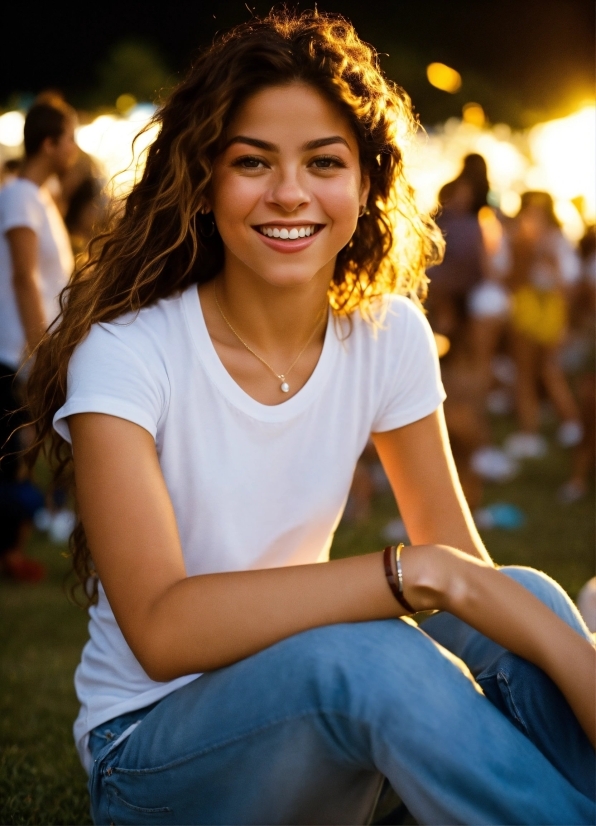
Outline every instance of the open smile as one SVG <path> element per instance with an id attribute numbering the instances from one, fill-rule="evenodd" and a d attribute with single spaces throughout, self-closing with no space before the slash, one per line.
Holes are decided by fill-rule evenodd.
<path id="1" fill-rule="evenodd" d="M 259 232 L 266 237 L 280 239 L 286 241 L 293 241 L 314 235 L 324 226 L 320 224 L 284 225 L 267 224 L 253 227 Z"/>

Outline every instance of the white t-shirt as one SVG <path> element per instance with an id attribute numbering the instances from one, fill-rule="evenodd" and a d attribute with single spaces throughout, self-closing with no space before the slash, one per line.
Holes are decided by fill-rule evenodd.
<path id="1" fill-rule="evenodd" d="M 36 233 L 38 241 L 38 262 L 37 275 L 47 322 L 51 323 L 59 313 L 58 295 L 66 284 L 75 264 L 68 235 L 62 218 L 49 192 L 44 186 L 40 187 L 26 179 L 18 178 L 0 189 L 0 362 L 16 370 L 20 365 L 25 345 L 25 336 L 18 311 L 13 284 L 13 266 L 6 232 L 17 227 L 28 227 Z"/>
<path id="2" fill-rule="evenodd" d="M 280 405 L 266 406 L 247 395 L 226 371 L 213 346 L 204 321 L 195 285 L 181 293 L 112 323 L 94 325 L 86 339 L 75 350 L 69 366 L 66 404 L 55 414 L 54 425 L 59 434 L 69 440 L 68 415 L 91 411 L 114 415 L 139 424 L 155 438 L 160 464 L 175 512 L 188 575 L 303 564 L 327 560 L 332 538 L 346 501 L 356 463 L 371 433 L 385 431 L 414 422 L 434 411 L 444 398 L 435 343 L 425 316 L 408 298 L 394 296 L 387 298 L 384 325 L 378 330 L 355 313 L 351 335 L 346 339 L 330 317 L 320 359 L 310 379 L 298 393 Z M 199 675 L 189 675 L 164 683 L 150 680 L 124 640 L 100 583 L 98 604 L 90 609 L 90 636 L 74 679 L 82 710 L 75 724 L 75 737 L 84 766 L 90 767 L 86 734 L 103 722 L 156 701 Z"/>

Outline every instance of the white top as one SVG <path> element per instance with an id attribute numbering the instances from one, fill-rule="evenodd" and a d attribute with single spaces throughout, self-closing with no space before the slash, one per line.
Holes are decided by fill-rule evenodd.
<path id="1" fill-rule="evenodd" d="M 25 336 L 17 307 L 13 284 L 13 266 L 6 232 L 17 227 L 28 227 L 36 233 L 38 241 L 38 261 L 37 276 L 48 325 L 54 320 L 59 310 L 58 295 L 66 284 L 75 264 L 68 235 L 62 218 L 48 190 L 44 186 L 40 187 L 27 179 L 17 178 L 0 189 L 0 361 L 15 370 L 19 368 L 25 346 Z"/>
<path id="2" fill-rule="evenodd" d="M 74 353 L 69 366 L 66 404 L 55 414 L 54 425 L 59 434 L 69 440 L 68 415 L 92 411 L 127 419 L 146 429 L 155 438 L 160 464 L 175 512 L 188 575 L 303 564 L 327 560 L 332 538 L 347 499 L 355 466 L 371 432 L 394 429 L 429 415 L 444 399 L 434 338 L 424 315 L 408 298 L 393 296 L 386 299 L 387 314 L 381 330 L 354 315 L 352 332 L 344 341 L 331 318 L 320 359 L 310 379 L 298 393 L 280 405 L 266 406 L 247 395 L 226 371 L 213 346 L 204 321 L 195 285 L 183 292 L 110 324 L 96 324 Z M 90 636 L 74 679 L 81 710 L 75 725 L 75 737 L 84 766 L 90 768 L 87 733 L 103 722 L 156 701 L 199 675 L 189 675 L 164 683 L 150 680 L 124 640 L 100 583 L 98 604 L 90 608 Z"/>

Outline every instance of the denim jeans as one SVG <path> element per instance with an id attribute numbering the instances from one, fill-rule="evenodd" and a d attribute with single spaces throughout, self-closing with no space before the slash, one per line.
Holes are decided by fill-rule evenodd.
<path id="1" fill-rule="evenodd" d="M 385 776 L 419 824 L 592 824 L 596 821 L 593 794 L 594 752 L 557 689 L 538 669 L 512 655 L 449 614 L 434 615 L 421 628 L 404 619 L 326 626 L 295 635 L 231 666 L 206 674 L 146 709 L 119 717 L 95 729 L 89 741 L 95 764 L 89 781 L 92 815 L 97 824 L 367 824 Z M 588 634 L 572 603 L 558 586 L 545 575 L 527 568 L 506 568 L 504 573 L 520 581 L 581 634 Z"/>

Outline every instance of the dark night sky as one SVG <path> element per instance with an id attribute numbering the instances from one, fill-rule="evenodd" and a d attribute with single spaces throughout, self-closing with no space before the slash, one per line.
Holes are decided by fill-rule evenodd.
<path id="1" fill-rule="evenodd" d="M 383 61 L 387 72 L 409 91 L 424 121 L 460 113 L 462 103 L 472 99 L 482 103 L 493 121 L 504 119 L 517 125 L 568 112 L 594 94 L 594 4 L 589 0 L 415 0 L 331 0 L 319 3 L 319 10 L 339 12 L 351 19 L 362 37 L 390 56 Z M 0 53 L 0 101 L 7 101 L 13 92 L 34 93 L 49 87 L 58 88 L 78 102 L 96 85 L 96 68 L 115 42 L 132 37 L 143 39 L 155 45 L 174 74 L 183 71 L 197 47 L 210 41 L 216 31 L 247 19 L 248 12 L 241 0 L 163 1 L 157 4 L 111 0 L 81 3 L 78 13 L 72 5 L 13 2 L 2 13 L 3 38 Z M 425 80 L 424 67 L 433 60 L 447 63 L 462 72 L 464 83 L 461 93 L 453 97 L 432 89 Z M 251 3 L 259 14 L 267 11 L 271 3 Z"/>

